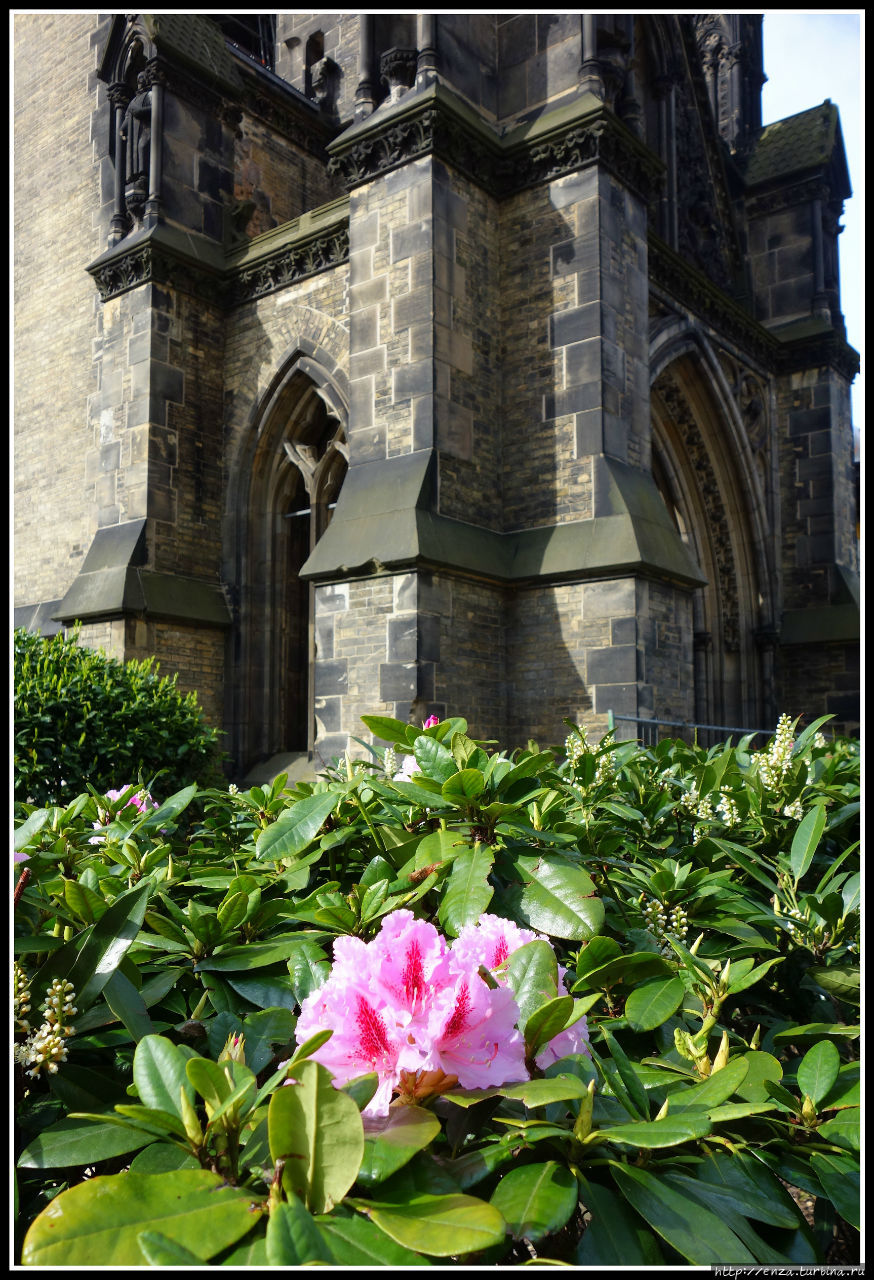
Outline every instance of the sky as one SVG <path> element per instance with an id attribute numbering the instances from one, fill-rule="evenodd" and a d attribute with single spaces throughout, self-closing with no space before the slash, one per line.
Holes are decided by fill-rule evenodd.
<path id="1" fill-rule="evenodd" d="M 862 54 L 864 46 L 864 11 L 777 11 L 763 10 L 764 69 L 768 79 L 761 94 L 764 125 L 815 106 L 828 98 L 838 106 L 853 195 L 845 204 L 839 247 L 842 310 L 846 320 L 848 341 L 861 355 L 864 370 L 863 321 L 864 255 L 864 144 Z M 861 372 L 854 381 L 851 393 L 853 420 L 857 434 L 861 436 L 864 419 L 864 384 Z"/>

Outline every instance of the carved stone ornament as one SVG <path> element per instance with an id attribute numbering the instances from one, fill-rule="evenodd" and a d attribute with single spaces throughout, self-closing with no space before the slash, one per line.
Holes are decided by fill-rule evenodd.
<path id="1" fill-rule="evenodd" d="M 96 264 L 88 270 L 95 280 L 102 302 L 147 283 L 164 284 L 222 306 L 240 305 L 347 261 L 349 248 L 348 225 L 328 229 L 303 243 L 288 246 L 252 265 L 237 269 L 230 269 L 221 275 L 207 269 L 192 259 L 185 259 L 148 243 L 115 255 L 108 262 Z"/>
<path id="2" fill-rule="evenodd" d="M 236 270 L 229 283 L 226 298 L 228 306 L 240 305 L 266 295 L 308 277 L 346 262 L 349 254 L 349 237 L 348 226 L 332 229 L 301 244 L 287 246 L 254 265 Z"/>
<path id="3" fill-rule="evenodd" d="M 418 53 L 416 49 L 395 47 L 384 52 L 379 59 L 380 78 L 389 87 L 389 98 L 392 102 L 396 101 L 408 90 L 412 87 L 415 77 Z"/>
<path id="4" fill-rule="evenodd" d="M 345 146 L 336 147 L 328 167 L 350 189 L 426 154 L 434 154 L 499 198 L 543 183 L 592 164 L 601 163 L 626 184 L 647 196 L 662 179 L 663 165 L 609 111 L 570 125 L 536 142 L 509 146 L 476 130 L 446 106 L 429 98 L 421 108 L 395 121 L 388 121 Z"/>

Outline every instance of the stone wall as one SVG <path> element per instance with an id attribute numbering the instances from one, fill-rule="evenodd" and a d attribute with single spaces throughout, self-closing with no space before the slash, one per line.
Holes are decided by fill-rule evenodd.
<path id="1" fill-rule="evenodd" d="M 93 511 L 83 500 L 83 488 L 98 479 L 93 469 L 85 479 L 83 457 L 88 449 L 100 449 L 86 416 L 86 403 L 95 386 L 90 348 L 101 313 L 94 287 L 83 268 L 102 247 L 93 219 L 100 200 L 100 162 L 89 133 L 95 85 L 96 49 L 100 31 L 94 13 L 15 13 L 12 23 L 14 65 L 13 272 L 14 291 L 13 410 L 15 424 L 13 474 L 15 560 L 14 597 L 18 606 L 62 597 L 84 558 L 95 528 Z"/>

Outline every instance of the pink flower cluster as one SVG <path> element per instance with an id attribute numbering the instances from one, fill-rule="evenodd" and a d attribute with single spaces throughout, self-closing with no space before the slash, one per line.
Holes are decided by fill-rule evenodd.
<path id="1" fill-rule="evenodd" d="M 539 936 L 499 917 L 484 915 L 476 925 L 465 927 L 451 947 L 430 923 L 416 919 L 409 910 L 398 910 L 386 916 L 379 934 L 369 944 L 352 937 L 340 937 L 334 943 L 334 963 L 325 984 L 303 1001 L 296 1031 L 298 1045 L 326 1028 L 333 1036 L 311 1056 L 331 1071 L 338 1086 L 362 1074 L 375 1071 L 380 1079 L 377 1091 L 365 1109 L 364 1116 L 386 1116 L 394 1092 L 409 1102 L 453 1087 L 482 1088 L 527 1080 L 523 1037 L 517 1026 L 519 1010 L 511 990 L 505 985 L 489 986 L 478 971 L 481 964 L 493 972 L 514 950 Z M 541 1068 L 569 1053 L 587 1051 L 586 1021 L 582 1018 L 551 1041 L 535 1060 Z"/>
<path id="2" fill-rule="evenodd" d="M 127 812 L 132 806 L 140 814 L 145 813 L 147 808 L 158 809 L 159 805 L 144 788 L 132 795 L 120 813 L 131 821 L 134 815 Z M 109 822 L 110 816 L 108 811 L 98 809 L 98 821 L 92 823 L 92 827 L 98 831 Z M 105 798 L 113 802 L 118 800 L 128 788 L 110 789 L 106 791 Z M 104 839 L 101 835 L 89 839 L 89 844 L 99 844 Z"/>

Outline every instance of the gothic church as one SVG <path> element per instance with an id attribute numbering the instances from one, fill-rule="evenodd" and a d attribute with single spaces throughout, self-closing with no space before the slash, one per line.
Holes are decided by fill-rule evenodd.
<path id="1" fill-rule="evenodd" d="M 855 733 L 859 724 L 858 536 L 849 388 L 860 361 L 846 340 L 837 278 L 840 213 L 851 191 L 837 107 L 828 101 L 763 129 L 761 16 L 750 14 L 103 14 L 31 12 L 14 16 L 15 623 L 46 634 L 81 623 L 80 641 L 123 659 L 154 654 L 223 729 L 235 778 L 276 757 L 321 765 L 365 735 L 360 714 L 466 716 L 472 735 L 510 746 L 563 741 L 565 717 L 602 733 L 610 711 L 623 731 L 648 720 L 772 728 L 779 713 L 834 716 L 833 727 Z"/>

